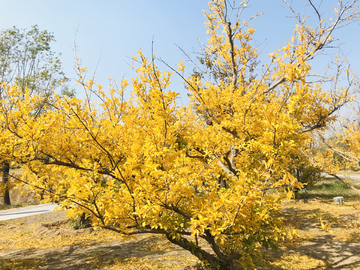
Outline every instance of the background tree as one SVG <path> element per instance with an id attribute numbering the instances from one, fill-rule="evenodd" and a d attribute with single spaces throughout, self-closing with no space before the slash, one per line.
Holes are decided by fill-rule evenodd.
<path id="1" fill-rule="evenodd" d="M 25 89 L 28 89 L 28 95 L 39 95 L 43 97 L 42 102 L 36 104 L 31 113 L 36 117 L 43 113 L 45 104 L 51 102 L 56 90 L 60 89 L 66 94 L 71 95 L 75 94 L 65 84 L 68 80 L 63 73 L 60 60 L 58 55 L 51 51 L 50 44 L 55 41 L 54 35 L 46 30 L 42 31 L 37 27 L 39 26 L 35 25 L 28 31 L 19 29 L 15 27 L 0 32 L 0 82 L 9 85 L 16 84 L 21 91 L 22 95 L 22 99 L 25 99 Z M 10 165 L 9 153 L 0 153 L 0 162 L 2 169 L 2 181 L 4 185 L 8 185 Z M 7 95 L 2 83 L 0 86 L 0 104 L 4 113 L 17 109 L 13 107 L 12 102 L 4 102 L 11 100 L 12 97 Z M 9 188 L 4 189 L 4 204 L 10 204 Z M 6 122 L 1 122 L 1 130 L 5 130 Z M 10 151 L 5 149 L 6 152 Z"/>
<path id="2" fill-rule="evenodd" d="M 123 100 L 123 93 L 130 83 L 124 80 L 119 89 L 111 88 L 108 94 L 92 79 L 86 80 L 84 73 L 86 69 L 78 66 L 80 83 L 99 98 L 98 106 L 87 99 L 57 99 L 52 110 L 36 119 L 31 115 L 32 105 L 42 101 L 25 93 L 29 98 L 21 100 L 21 89 L 7 87 L 6 92 L 11 96 L 18 109 L 6 115 L 7 132 L 15 133 L 13 153 L 26 169 L 19 181 L 46 192 L 48 201 L 60 200 L 60 206 L 70 208 L 69 216 L 78 216 L 85 212 L 94 226 L 122 233 L 125 239 L 141 233 L 162 234 L 171 242 L 188 250 L 208 267 L 222 269 L 235 269 L 238 262 L 251 270 L 259 253 L 259 246 L 272 247 L 287 235 L 277 214 L 282 200 L 293 196 L 292 188 L 302 186 L 290 172 L 294 159 L 312 140 L 312 132 L 319 129 L 323 130 L 336 119 L 335 112 L 348 101 L 351 82 L 342 88 L 323 89 L 321 83 L 309 81 L 312 75 L 310 62 L 316 55 L 330 44 L 334 30 L 348 23 L 352 17 L 355 1 L 340 2 L 335 20 L 328 24 L 319 16 L 319 23 L 312 29 L 304 18 L 299 18 L 293 35 L 286 44 L 269 55 L 269 62 L 257 71 L 259 75 L 255 76 L 252 65 L 258 58 L 257 47 L 252 45 L 252 35 L 255 30 L 240 19 L 241 10 L 245 8 L 246 1 L 236 6 L 232 1 L 212 0 L 206 13 L 209 40 L 205 49 L 209 55 L 216 55 L 211 65 L 216 67 L 216 74 L 226 74 L 216 79 L 205 75 L 185 77 L 183 61 L 175 72 L 182 77 L 190 92 L 191 102 L 188 106 L 180 106 L 177 102 L 178 94 L 170 90 L 171 72 L 159 72 L 155 64 L 155 55 L 149 60 L 141 53 L 132 59 L 138 76 L 131 81 L 131 99 Z M 213 252 L 205 251 L 209 245 Z M 204 124 L 204 118 L 212 123 Z M 199 110 L 205 117 L 199 117 Z"/>
<path id="3" fill-rule="evenodd" d="M 316 138 L 319 144 L 325 149 L 324 152 L 327 152 L 327 157 L 324 157 L 322 163 L 331 163 L 331 159 L 337 166 L 333 166 L 333 170 L 326 171 L 330 174 L 340 179 L 336 174 L 341 170 L 358 170 L 360 163 L 360 145 L 359 136 L 360 132 L 358 122 L 358 115 L 353 113 L 352 118 L 354 119 L 345 119 L 342 124 L 341 128 L 338 128 L 336 132 L 331 136 L 326 136 L 322 133 L 318 133 Z M 321 159 L 316 161 L 321 163 Z"/>
<path id="4" fill-rule="evenodd" d="M 358 170 L 360 163 L 359 155 L 360 151 L 359 130 L 359 124 L 360 108 L 359 104 L 355 99 L 358 94 L 359 84 L 358 78 L 354 75 L 355 80 L 354 87 L 356 90 L 353 94 L 352 101 L 347 108 L 348 111 L 351 107 L 351 113 L 349 113 L 344 117 L 333 125 L 330 130 L 325 131 L 319 131 L 314 134 L 314 141 L 317 146 L 317 150 L 316 154 L 310 155 L 306 155 L 308 160 L 315 166 L 319 167 L 324 172 L 336 178 L 360 194 L 360 191 L 350 184 L 350 182 L 342 175 L 339 176 L 338 173 L 347 175 L 346 171 L 351 170 Z M 342 170 L 346 172 L 339 172 Z"/>

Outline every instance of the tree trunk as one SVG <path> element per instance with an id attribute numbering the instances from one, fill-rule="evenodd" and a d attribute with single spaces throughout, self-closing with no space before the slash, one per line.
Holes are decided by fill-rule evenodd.
<path id="1" fill-rule="evenodd" d="M 173 238 L 170 234 L 166 234 L 166 238 L 172 243 L 181 247 L 189 251 L 199 259 L 200 261 L 205 262 L 212 264 L 218 260 L 215 256 L 203 250 L 198 246 L 196 246 L 196 244 L 189 241 L 185 238 L 181 236 L 177 238 Z"/>
<path id="2" fill-rule="evenodd" d="M 2 182 L 3 184 L 7 184 L 9 180 L 10 164 L 11 163 L 6 162 L 4 164 L 3 162 L 2 171 L 3 175 L 2 178 Z M 7 186 L 5 190 L 3 197 L 4 196 L 3 202 L 4 200 L 4 205 L 11 205 L 10 198 L 9 190 Z"/>
<path id="3" fill-rule="evenodd" d="M 301 182 L 301 178 L 300 171 L 299 169 L 296 169 L 297 177 L 298 182 Z"/>
<path id="4" fill-rule="evenodd" d="M 202 262 L 208 265 L 208 269 L 234 270 L 235 268 L 233 261 L 231 258 L 227 258 L 226 260 L 222 260 L 218 258 L 214 255 L 203 250 L 201 247 L 181 236 L 174 238 L 170 234 L 166 234 L 166 238 L 172 243 L 181 247 L 189 251 L 195 256 Z"/>

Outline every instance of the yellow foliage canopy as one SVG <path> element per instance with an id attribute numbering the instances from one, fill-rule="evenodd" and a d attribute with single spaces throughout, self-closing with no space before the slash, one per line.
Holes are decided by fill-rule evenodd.
<path id="1" fill-rule="evenodd" d="M 271 246 L 285 236 L 280 220 L 275 215 L 282 199 L 293 197 L 293 188 L 302 186 L 290 172 L 302 150 L 309 143 L 311 131 L 324 128 L 335 119 L 334 112 L 349 99 L 348 88 L 325 91 L 320 84 L 307 81 L 312 69 L 309 62 L 317 52 L 330 42 L 329 36 L 335 28 L 313 29 L 303 23 L 296 26 L 294 35 L 286 45 L 270 54 L 270 62 L 260 75 L 254 74 L 258 52 L 251 42 L 254 29 L 237 19 L 231 25 L 226 1 L 210 1 L 206 14 L 209 39 L 201 61 L 209 72 L 200 77 L 197 73 L 184 78 L 184 61 L 179 64 L 179 71 L 162 72 L 140 52 L 138 57 L 133 59 L 137 74 L 131 83 L 122 80 L 120 89 L 111 88 L 109 93 L 105 93 L 101 85 L 97 87 L 93 79 L 85 81 L 84 68 L 78 66 L 79 80 L 86 92 L 95 94 L 100 101 L 97 106 L 89 100 L 58 98 L 47 113 L 34 119 L 31 107 L 41 98 L 28 96 L 23 100 L 21 91 L 14 87 L 4 88 L 9 100 L 2 100 L 1 122 L 5 131 L 1 136 L 1 155 L 9 156 L 23 165 L 25 172 L 20 180 L 41 191 L 47 200 L 56 201 L 74 216 L 84 213 L 91 217 L 94 227 L 117 231 L 127 237 L 140 233 L 162 233 L 172 242 L 189 250 L 201 260 L 231 268 L 236 259 L 249 268 L 260 244 L 266 247 Z M 187 107 L 177 104 L 178 94 L 170 90 L 170 80 L 174 72 L 182 77 L 190 94 L 191 102 Z M 202 237 L 214 250 L 215 255 L 205 252 L 197 241 Z M 125 102 L 122 95 L 131 84 L 131 98 Z M 340 9 L 338 23 L 343 22 Z M 6 110 L 11 105 L 14 109 Z"/>

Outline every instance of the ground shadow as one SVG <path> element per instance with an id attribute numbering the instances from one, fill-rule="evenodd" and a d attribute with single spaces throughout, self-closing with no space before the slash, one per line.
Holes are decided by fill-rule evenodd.
<path id="1" fill-rule="evenodd" d="M 332 235 L 323 235 L 315 238 L 298 246 L 282 248 L 276 251 L 269 251 L 270 255 L 274 257 L 279 258 L 286 253 L 292 253 L 294 252 L 303 254 L 324 261 L 328 264 L 331 269 L 349 269 L 347 268 L 355 269 L 354 267 L 360 267 L 360 244 L 342 241 L 333 240 L 334 236 Z"/>
<path id="2" fill-rule="evenodd" d="M 180 257 L 192 257 L 191 253 L 179 247 L 172 245 L 168 246 L 162 250 L 157 250 L 151 246 L 166 246 L 166 241 L 160 237 L 152 237 L 136 240 L 132 240 L 124 242 L 115 241 L 110 243 L 96 244 L 89 246 L 75 245 L 58 248 L 38 250 L 40 249 L 26 249 L 10 252 L 2 259 L 5 265 L 11 265 L 15 266 L 14 261 L 20 262 L 25 256 L 34 260 L 42 260 L 41 266 L 37 269 L 47 269 L 58 270 L 65 269 L 70 270 L 93 269 L 105 269 L 116 263 L 113 260 L 121 260 L 131 257 L 135 257 L 139 259 L 146 258 L 153 261 L 155 266 L 157 264 L 174 265 L 181 264 Z M 194 256 L 193 262 L 195 266 L 197 262 Z M 19 268 L 7 268 L 10 269 L 21 269 Z"/>

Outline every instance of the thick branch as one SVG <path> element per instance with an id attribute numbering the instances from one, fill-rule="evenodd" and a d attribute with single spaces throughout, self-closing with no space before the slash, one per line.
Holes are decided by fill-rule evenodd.
<path id="1" fill-rule="evenodd" d="M 352 160 L 357 162 L 360 163 L 360 159 L 354 156 L 339 150 L 333 147 L 329 144 L 328 144 L 323 136 L 319 135 L 320 140 L 324 143 L 326 147 L 335 152 L 344 158 L 348 160 Z"/>
<path id="2" fill-rule="evenodd" d="M 335 174 L 327 173 L 328 174 L 334 177 L 343 183 L 347 186 L 354 190 L 355 191 L 359 194 L 360 194 L 360 190 L 358 189 L 357 189 L 348 183 L 346 182 L 341 178 Z"/>
<path id="3" fill-rule="evenodd" d="M 169 234 L 166 234 L 166 238 L 172 243 L 177 245 L 189 251 L 201 261 L 206 261 L 211 264 L 212 263 L 218 261 L 218 259 L 213 255 L 201 249 L 201 247 L 196 245 L 195 243 L 191 242 L 185 238 L 180 236 L 181 237 L 174 237 Z"/>
<path id="4" fill-rule="evenodd" d="M 82 167 L 72 162 L 66 162 L 60 161 L 49 155 L 49 158 L 47 158 L 35 157 L 33 160 L 41 161 L 44 165 L 57 165 L 72 168 L 85 171 L 93 171 L 93 169 Z M 115 179 L 119 180 L 116 176 L 111 173 L 111 171 L 105 168 L 102 169 L 98 171 L 97 172 L 97 173 L 110 176 Z M 52 160 L 49 159 L 51 158 Z"/>
<path id="5" fill-rule="evenodd" d="M 232 66 L 232 83 L 235 90 L 237 86 L 237 66 L 235 62 L 235 53 L 234 44 L 233 35 L 231 27 L 231 22 L 227 22 L 228 36 L 229 41 L 230 45 L 231 62 Z"/>
<path id="6" fill-rule="evenodd" d="M 220 159 L 220 158 L 217 157 L 218 163 L 220 167 L 224 170 L 224 172 L 231 176 L 235 177 L 237 175 L 233 172 L 227 167 L 225 165 Z"/>
<path id="7" fill-rule="evenodd" d="M 189 214 L 184 212 L 178 208 L 179 207 L 165 205 L 165 208 L 169 210 L 173 211 L 190 220 L 193 217 Z"/>
<path id="8" fill-rule="evenodd" d="M 239 154 L 239 149 L 237 147 L 233 146 L 232 145 L 230 152 L 229 160 L 231 165 L 232 170 L 236 172 L 237 170 L 234 158 Z"/>

